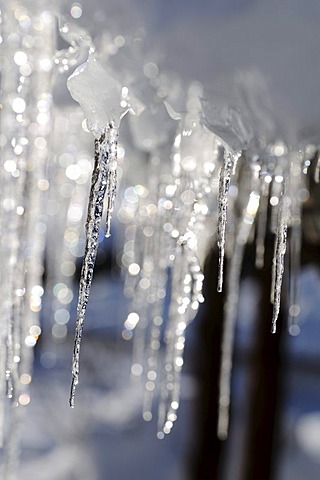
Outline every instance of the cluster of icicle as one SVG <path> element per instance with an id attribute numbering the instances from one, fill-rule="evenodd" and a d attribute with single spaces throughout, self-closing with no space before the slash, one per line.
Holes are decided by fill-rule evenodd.
<path id="1" fill-rule="evenodd" d="M 170 432 L 177 415 L 180 391 L 186 328 L 195 316 L 202 301 L 203 265 L 206 254 L 213 245 L 217 245 L 219 259 L 217 285 L 218 292 L 226 289 L 220 382 L 218 436 L 223 440 L 228 434 L 230 396 L 233 350 L 242 265 L 246 244 L 256 238 L 256 269 L 264 266 L 265 241 L 270 232 L 274 235 L 274 253 L 272 265 L 272 289 L 269 297 L 273 305 L 273 314 L 270 320 L 270 331 L 275 334 L 280 305 L 288 234 L 290 254 L 287 271 L 289 288 L 289 330 L 294 336 L 299 329 L 297 325 L 300 308 L 298 295 L 299 257 L 301 238 L 301 204 L 308 199 L 307 174 L 316 150 L 310 146 L 298 151 L 292 151 L 282 142 L 269 143 L 263 152 L 249 156 L 247 151 L 235 151 L 199 121 L 187 126 L 184 118 L 178 126 L 171 153 L 171 172 L 159 163 L 167 153 L 158 149 L 147 156 L 149 173 L 143 187 L 139 185 L 127 188 L 119 211 L 120 217 L 128 217 L 123 263 L 126 269 L 125 282 L 125 293 L 131 300 L 131 306 L 124 324 L 123 337 L 129 339 L 133 336 L 134 344 L 132 374 L 141 378 L 145 386 L 143 416 L 147 421 L 152 419 L 153 397 L 158 398 L 158 438 Z M 223 267 L 225 255 L 229 262 L 227 278 L 223 282 Z"/>
<path id="2" fill-rule="evenodd" d="M 34 11 L 22 4 L 8 2 L 0 14 L 1 32 L 1 99 L 0 132 L 2 155 L 0 174 L 1 191 L 0 196 L 0 224 L 1 232 L 0 255 L 0 288 L 1 292 L 0 319 L 0 445 L 5 444 L 7 453 L 2 466 L 1 478 L 13 479 L 17 464 L 22 412 L 30 401 L 29 386 L 32 376 L 33 349 L 41 333 L 39 318 L 44 290 L 43 285 L 45 240 L 47 227 L 45 206 L 48 190 L 48 161 L 50 153 L 50 145 L 52 114 L 52 81 L 51 66 L 55 49 L 54 38 L 55 24 L 53 15 L 48 11 Z"/>
<path id="3" fill-rule="evenodd" d="M 218 436 L 226 439 L 228 432 L 232 359 L 241 270 L 245 246 L 251 238 L 256 237 L 256 267 L 263 268 L 266 236 L 273 232 L 275 239 L 270 300 L 273 304 L 270 332 L 275 333 L 279 313 L 287 244 L 287 232 L 290 227 L 290 296 L 290 330 L 294 333 L 299 311 L 297 285 L 301 236 L 301 205 L 308 197 L 306 174 L 317 149 L 309 145 L 294 148 L 277 138 L 277 124 L 272 119 L 272 107 L 268 102 L 268 93 L 263 80 L 256 71 L 233 78 L 230 98 L 225 96 L 224 87 L 204 88 L 196 82 L 187 87 L 178 85 L 173 93 L 169 91 L 170 77 L 161 75 L 156 64 L 148 63 L 144 79 L 135 71 L 131 78 L 126 72 L 116 70 L 96 52 L 69 77 L 68 86 L 71 94 L 83 108 L 89 127 L 96 137 L 96 153 L 88 211 L 86 246 L 80 283 L 70 402 L 74 406 L 75 387 L 79 377 L 79 355 L 84 319 L 98 244 L 98 231 L 103 213 L 102 202 L 107 188 L 107 237 L 114 205 L 116 184 L 110 181 L 109 153 L 112 143 L 99 140 L 107 134 L 111 120 L 118 128 L 125 113 L 135 111 L 138 115 L 129 117 L 124 143 L 129 143 L 127 158 L 134 164 L 127 169 L 127 184 L 118 214 L 119 220 L 126 225 L 123 264 L 125 272 L 125 293 L 131 303 L 122 334 L 125 339 L 133 339 L 132 376 L 140 378 L 145 387 L 143 418 L 148 421 L 153 418 L 154 396 L 158 398 L 158 438 L 170 432 L 176 419 L 179 404 L 186 329 L 204 300 L 202 293 L 204 258 L 215 240 L 219 259 L 217 285 L 218 293 L 223 291 L 224 256 L 229 256 L 230 268 L 226 283 L 227 290 L 225 311 L 220 382 Z M 130 182 L 136 168 L 135 155 L 143 165 L 137 185 Z M 232 191 L 230 208 L 229 195 L 230 187 Z M 113 161 L 116 166 L 116 153 Z"/>
<path id="4" fill-rule="evenodd" d="M 131 302 L 122 333 L 124 339 L 133 339 L 132 376 L 141 380 L 145 386 L 143 418 L 151 421 L 156 398 L 158 406 L 158 438 L 171 432 L 179 404 L 186 329 L 195 316 L 202 301 L 203 265 L 209 249 L 216 243 L 219 256 L 217 287 L 219 292 L 226 288 L 220 386 L 218 434 L 222 439 L 227 437 L 233 348 L 241 269 L 245 246 L 254 236 L 256 244 L 256 268 L 263 268 L 266 234 L 274 234 L 271 301 L 274 306 L 269 328 L 275 334 L 284 274 L 288 274 L 290 330 L 294 333 L 299 312 L 298 287 L 302 203 L 308 199 L 310 165 L 318 182 L 320 168 L 316 147 L 306 143 L 293 145 L 279 139 L 263 79 L 255 72 L 235 77 L 229 85 L 206 88 L 196 82 L 187 86 L 175 76 L 159 72 L 158 64 L 144 60 L 143 52 L 134 50 L 139 43 L 118 35 L 98 39 L 98 52 L 89 35 L 76 25 L 60 20 L 60 34 L 71 47 L 57 51 L 57 17 L 47 9 L 28 9 L 23 3 L 9 2 L 2 16 L 4 54 L 1 58 L 1 87 L 3 95 L 0 138 L 2 149 L 0 220 L 1 304 L 0 407 L 0 434 L 4 431 L 4 410 L 10 407 L 10 424 L 4 478 L 14 478 L 21 407 L 29 403 L 28 385 L 32 375 L 32 350 L 41 332 L 38 322 L 43 292 L 44 252 L 48 251 L 46 292 L 51 299 L 52 332 L 55 342 L 66 337 L 76 259 L 83 254 L 72 365 L 71 406 L 75 404 L 75 388 L 79 380 L 80 347 L 99 242 L 102 219 L 106 218 L 105 236 L 110 237 L 112 213 L 123 227 L 125 241 L 123 248 L 124 292 Z M 86 121 L 74 106 L 53 105 L 52 85 L 62 81 L 58 74 L 69 71 L 78 66 L 67 82 L 72 97 L 81 105 Z M 88 145 L 89 130 L 94 136 L 94 157 L 91 161 Z M 287 242 L 289 246 L 289 269 L 284 270 Z M 224 282 L 224 257 L 229 259 L 228 275 Z M 118 189 L 117 171 L 120 158 L 122 178 Z M 53 359 L 47 354 L 42 361 L 48 363 Z M 116 191 L 120 191 L 117 209 Z M 126 121 L 119 123 L 128 111 Z"/>

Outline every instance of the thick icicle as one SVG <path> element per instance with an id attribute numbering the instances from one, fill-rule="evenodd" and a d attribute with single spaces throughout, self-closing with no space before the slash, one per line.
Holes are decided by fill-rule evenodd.
<path id="1" fill-rule="evenodd" d="M 219 438 L 222 440 L 226 439 L 228 435 L 231 382 L 232 362 L 234 342 L 235 327 L 239 295 L 241 270 L 244 252 L 259 205 L 260 195 L 253 191 L 250 195 L 248 203 L 241 219 L 235 243 L 233 255 L 232 255 L 230 268 L 227 279 L 227 296 L 225 306 L 225 318 L 222 343 L 222 354 L 219 387 L 219 402 L 218 425 L 217 433 Z"/>
<path id="2" fill-rule="evenodd" d="M 228 197 L 230 182 L 234 161 L 233 155 L 225 149 L 223 161 L 220 172 L 219 181 L 218 208 L 217 240 L 219 252 L 218 282 L 217 289 L 218 293 L 222 291 L 223 281 L 223 272 L 225 248 L 225 241 L 227 217 Z"/>
<path id="3" fill-rule="evenodd" d="M 287 238 L 287 213 L 286 198 L 283 191 L 280 202 L 278 214 L 278 220 L 276 237 L 275 242 L 275 251 L 273 261 L 273 311 L 271 332 L 276 333 L 276 325 L 280 309 L 281 296 L 282 282 L 284 270 L 284 259 L 286 250 Z"/>
<path id="4" fill-rule="evenodd" d="M 73 354 L 72 369 L 72 379 L 69 403 L 72 408 L 74 407 L 75 388 L 79 380 L 79 371 L 80 349 L 87 304 L 90 292 L 98 246 L 99 232 L 103 210 L 104 197 L 107 193 L 108 204 L 107 223 L 111 217 L 111 213 L 110 209 L 114 200 L 115 190 L 114 183 L 111 179 L 116 168 L 118 130 L 112 122 L 100 137 L 95 139 L 95 151 L 94 166 L 88 208 L 86 227 L 86 243 L 84 256 L 81 273 L 77 311 L 76 329 Z"/>

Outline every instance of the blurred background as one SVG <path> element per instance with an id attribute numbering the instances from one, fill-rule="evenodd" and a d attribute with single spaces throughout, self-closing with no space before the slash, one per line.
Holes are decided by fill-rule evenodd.
<path id="1" fill-rule="evenodd" d="M 207 258 L 204 294 L 206 301 L 188 330 L 178 418 L 171 434 L 161 440 L 157 439 L 156 419 L 146 423 L 142 418 L 143 388 L 131 375 L 132 344 L 122 337 L 123 323 L 128 311 L 127 300 L 123 294 L 123 279 L 117 260 L 122 227 L 114 220 L 111 240 L 101 239 L 90 301 L 88 307 L 81 358 L 81 382 L 78 388 L 75 409 L 69 409 L 68 402 L 77 294 L 81 257 L 77 262 L 75 275 L 70 286 L 72 291 L 70 321 L 62 314 L 52 329 L 52 298 L 45 288 L 41 318 L 42 335 L 35 348 L 34 371 L 29 404 L 25 412 L 19 480 L 262 480 L 320 480 L 320 408 L 319 235 L 303 237 L 301 281 L 301 310 L 300 325 L 291 336 L 287 333 L 285 311 L 280 316 L 278 333 L 272 336 L 270 332 L 271 311 L 268 302 L 272 251 L 266 253 L 270 260 L 258 274 L 255 270 L 251 245 L 246 250 L 241 286 L 232 383 L 230 438 L 222 442 L 216 438 L 218 382 L 220 362 L 221 321 L 224 295 L 216 293 L 217 255 L 213 244 Z M 92 0 L 81 4 L 83 24 L 95 35 L 110 25 L 118 25 L 119 34 L 141 30 L 151 59 L 154 55 L 162 67 L 177 73 L 186 80 L 198 80 L 207 85 L 240 71 L 258 70 L 267 81 L 277 121 L 284 123 L 286 134 L 295 141 L 309 137 L 319 140 L 320 124 L 319 86 L 320 64 L 320 3 L 316 0 L 109 0 Z M 54 94 L 57 103 L 68 102 L 61 80 Z M 305 214 L 319 220 L 319 209 Z M 64 2 L 64 8 L 69 11 L 73 4 Z M 90 136 L 86 159 L 90 159 Z"/>

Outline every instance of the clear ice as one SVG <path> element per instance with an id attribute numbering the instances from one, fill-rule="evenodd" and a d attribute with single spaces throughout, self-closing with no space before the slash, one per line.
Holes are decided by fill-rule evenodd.
<path id="1" fill-rule="evenodd" d="M 217 291 L 222 293 L 223 283 L 223 273 L 225 250 L 225 241 L 227 221 L 228 195 L 232 173 L 234 165 L 234 158 L 230 151 L 225 150 L 223 161 L 220 172 L 219 179 L 218 209 L 217 236 L 217 242 L 219 255 L 218 278 Z"/>
<path id="2" fill-rule="evenodd" d="M 280 310 L 281 300 L 281 293 L 284 270 L 284 261 L 287 243 L 287 215 L 286 198 L 283 193 L 280 200 L 280 204 L 278 214 L 278 219 L 276 236 L 275 241 L 275 251 L 273 261 L 273 308 L 271 332 L 276 333 L 276 325 Z"/>
<path id="3" fill-rule="evenodd" d="M 238 230 L 235 241 L 234 249 L 231 257 L 229 270 L 227 278 L 227 293 L 224 311 L 224 322 L 221 352 L 221 365 L 219 385 L 219 399 L 218 422 L 217 432 L 220 439 L 225 440 L 228 435 L 230 402 L 231 392 L 231 384 L 232 364 L 234 344 L 235 328 L 239 298 L 240 278 L 244 254 L 244 250 L 248 241 L 259 206 L 260 198 L 260 194 L 256 191 L 252 191 L 249 197 L 248 203 L 242 215 L 239 220 Z"/>
<path id="4" fill-rule="evenodd" d="M 95 141 L 95 145 L 94 166 L 92 176 L 86 224 L 86 242 L 80 280 L 77 312 L 76 327 L 72 365 L 72 379 L 69 403 L 72 408 L 74 407 L 75 395 L 75 390 L 79 380 L 79 372 L 80 350 L 84 324 L 86 310 L 92 282 L 95 263 L 99 242 L 99 230 L 103 214 L 103 208 L 105 195 L 107 200 L 107 225 L 110 225 L 111 218 L 115 193 L 115 176 L 114 172 L 116 168 L 117 156 L 118 129 L 111 122 L 104 132 Z M 109 228 L 107 233 L 110 234 Z"/>
<path id="5" fill-rule="evenodd" d="M 278 128 L 263 77 L 255 72 L 246 72 L 224 79 L 211 96 L 199 82 L 193 82 L 187 89 L 185 80 L 160 71 L 158 65 L 143 55 L 139 39 L 131 49 L 129 36 L 95 35 L 96 48 L 86 30 L 64 19 L 60 23 L 60 35 L 70 46 L 56 52 L 57 16 L 39 5 L 39 12 L 27 5 L 17 8 L 15 2 L 9 0 L 0 12 L 3 53 L 1 57 L 1 141 L 3 162 L 0 172 L 0 226 L 2 237 L 0 248 L 0 287 L 2 300 L 0 307 L 0 391 L 0 441 L 1 445 L 8 429 L 5 480 L 14 478 L 17 467 L 21 410 L 30 400 L 28 385 L 31 381 L 33 348 L 41 333 L 38 319 L 42 303 L 44 266 L 46 270 L 52 317 L 44 343 L 65 339 L 72 295 L 72 273 L 81 249 L 81 231 L 91 170 L 91 156 L 83 136 L 87 128 L 95 137 L 94 166 L 87 214 L 85 247 L 79 291 L 69 404 L 74 407 L 76 386 L 79 381 L 80 348 L 98 245 L 99 228 L 105 213 L 105 235 L 109 238 L 112 215 L 118 215 L 119 226 L 123 219 L 125 243 L 122 259 L 125 275 L 124 290 L 131 303 L 122 334 L 125 339 L 133 339 L 132 376 L 142 381 L 144 388 L 143 417 L 150 421 L 158 399 L 158 437 L 162 438 L 172 430 L 179 406 L 186 329 L 195 316 L 202 301 L 203 266 L 208 251 L 216 238 L 219 260 L 217 290 L 222 292 L 224 261 L 227 257 L 230 267 L 226 279 L 226 298 L 220 383 L 218 436 L 225 439 L 228 432 L 233 350 L 241 271 L 245 246 L 255 238 L 256 267 L 272 269 L 272 332 L 275 333 L 280 310 L 282 283 L 289 283 L 289 332 L 298 333 L 300 257 L 302 240 L 302 204 L 309 199 L 320 178 L 320 163 L 318 146 L 297 138 L 294 146 L 280 142 L 277 137 L 287 138 L 285 130 Z M 53 87 L 57 70 L 63 73 L 78 66 L 66 82 L 71 95 L 80 105 L 86 119 L 86 128 L 81 129 L 83 114 L 72 105 L 54 104 Z M 121 147 L 121 172 L 125 185 L 119 210 L 115 208 L 117 185 L 117 146 L 120 121 L 127 112 L 142 113 L 141 117 L 130 116 Z M 273 265 L 265 265 L 265 243 L 271 232 L 275 237 Z M 253 167 L 254 175 L 241 175 L 242 166 Z M 12 407 L 7 419 L 5 415 L 7 403 Z M 241 166 L 235 167 L 241 152 Z M 286 249 L 288 268 L 284 269 Z"/>

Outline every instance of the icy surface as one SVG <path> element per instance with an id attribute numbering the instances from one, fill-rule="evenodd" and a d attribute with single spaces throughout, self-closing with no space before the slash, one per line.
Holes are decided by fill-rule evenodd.
<path id="1" fill-rule="evenodd" d="M 231 395 L 231 380 L 236 320 L 237 316 L 239 300 L 240 278 L 243 261 L 244 252 L 255 218 L 259 206 L 260 196 L 255 190 L 250 195 L 247 206 L 244 210 L 243 215 L 240 219 L 233 253 L 231 258 L 230 267 L 227 280 L 227 294 L 224 312 L 224 324 L 222 344 L 221 365 L 219 388 L 219 398 L 218 427 L 217 431 L 219 438 L 223 440 L 228 437 L 229 418 L 229 414 Z"/>
<path id="2" fill-rule="evenodd" d="M 81 106 L 84 112 L 89 130 L 91 130 L 95 136 L 101 135 L 104 131 L 105 127 L 112 121 L 118 126 L 122 117 L 130 110 L 134 113 L 139 114 L 144 108 L 143 104 L 134 95 L 129 95 L 127 87 L 123 88 L 120 82 L 112 71 L 102 65 L 96 57 L 96 53 L 92 53 L 84 64 L 80 65 L 68 79 L 67 86 L 72 96 Z"/>
<path id="3" fill-rule="evenodd" d="M 223 280 L 223 272 L 225 249 L 225 241 L 227 221 L 228 195 L 233 167 L 234 159 L 233 155 L 229 152 L 225 151 L 224 157 L 220 172 L 219 181 L 218 208 L 217 238 L 217 241 L 219 252 L 218 283 L 217 288 L 218 292 L 222 292 Z"/>
<path id="4" fill-rule="evenodd" d="M 286 251 L 287 241 L 287 210 L 284 204 L 285 203 L 282 196 L 281 204 L 279 210 L 278 222 L 275 243 L 275 251 L 273 261 L 274 270 L 273 289 L 273 306 L 272 325 L 271 329 L 272 333 L 276 333 L 276 325 L 280 310 L 281 298 L 281 293 L 283 276 L 284 270 L 284 259 Z"/>
<path id="5" fill-rule="evenodd" d="M 99 228 L 102 220 L 104 199 L 107 194 L 107 230 L 106 234 L 110 236 L 110 224 L 114 201 L 116 181 L 115 173 L 116 169 L 118 129 L 111 123 L 106 130 L 100 137 L 95 140 L 95 151 L 94 166 L 88 208 L 86 227 L 86 243 L 85 250 L 81 272 L 77 313 L 75 340 L 74 346 L 72 366 L 72 382 L 69 402 L 71 407 L 74 407 L 75 388 L 79 380 L 79 373 L 80 351 L 85 315 L 92 282 L 95 263 L 99 242 Z"/>
<path id="6" fill-rule="evenodd" d="M 93 132 L 95 136 L 101 135 L 111 120 L 115 120 L 118 124 L 121 118 L 128 110 L 128 105 L 124 108 L 120 106 L 121 96 L 121 84 L 104 68 L 101 65 L 94 55 L 90 55 L 88 61 L 76 69 L 74 73 L 68 78 L 68 88 L 72 96 L 81 106 L 84 112 L 89 130 Z"/>

